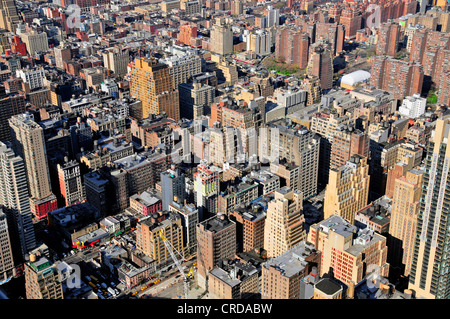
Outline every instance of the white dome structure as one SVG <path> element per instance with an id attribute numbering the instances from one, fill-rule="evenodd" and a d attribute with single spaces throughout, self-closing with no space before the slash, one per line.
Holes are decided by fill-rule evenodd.
<path id="1" fill-rule="evenodd" d="M 359 70 L 345 75 L 341 78 L 341 86 L 347 88 L 353 89 L 354 88 L 358 85 L 369 80 L 371 75 L 369 72 L 363 70 Z"/>

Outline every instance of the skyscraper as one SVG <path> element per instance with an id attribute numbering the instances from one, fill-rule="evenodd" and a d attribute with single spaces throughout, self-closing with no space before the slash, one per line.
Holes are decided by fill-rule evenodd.
<path id="1" fill-rule="evenodd" d="M 382 24 L 379 30 L 377 46 L 376 47 L 376 55 L 385 55 L 394 56 L 398 49 L 399 40 L 400 36 L 400 24 L 390 22 Z"/>
<path id="2" fill-rule="evenodd" d="M 161 179 L 162 201 L 162 210 L 169 210 L 169 205 L 174 202 L 183 203 L 186 198 L 185 181 L 185 176 L 180 169 L 172 165 L 170 169 L 161 173 Z"/>
<path id="3" fill-rule="evenodd" d="M 325 39 L 317 42 L 310 47 L 310 57 L 308 62 L 307 71 L 308 76 L 317 76 L 320 80 L 322 90 L 327 90 L 332 88 L 333 84 L 333 69 L 332 54 L 329 43 Z"/>
<path id="4" fill-rule="evenodd" d="M 15 115 L 20 114 L 26 111 L 25 94 L 19 94 L 8 96 L 5 91 L 5 87 L 2 85 L 0 85 L 0 141 L 5 141 L 11 139 L 9 126 L 8 125 L 8 120 L 11 116 Z"/>
<path id="5" fill-rule="evenodd" d="M 0 28 L 5 29 L 14 33 L 15 33 L 17 25 L 21 22 L 21 20 L 17 12 L 17 9 L 15 0 L 4 0 L 0 1 Z"/>
<path id="6" fill-rule="evenodd" d="M 236 253 L 236 224 L 223 214 L 218 214 L 198 224 L 197 225 L 197 264 L 198 262 L 197 282 L 200 287 L 207 289 L 208 283 L 208 274 L 218 263 L 220 259 L 230 259 L 234 257 Z"/>
<path id="7" fill-rule="evenodd" d="M 303 194 L 299 191 L 294 191 L 287 187 L 284 187 L 275 192 L 275 198 L 268 203 L 267 215 L 264 230 L 264 248 L 267 252 L 267 257 L 272 258 L 277 257 L 296 246 L 306 239 L 306 233 L 304 229 L 305 219 L 302 210 Z"/>
<path id="8" fill-rule="evenodd" d="M 222 55 L 233 54 L 233 33 L 231 27 L 223 18 L 219 18 L 213 26 L 212 25 L 210 38 L 211 40 L 211 52 L 216 53 Z"/>
<path id="9" fill-rule="evenodd" d="M 65 205 L 68 206 L 84 201 L 86 199 L 85 192 L 80 170 L 80 166 L 77 161 L 68 161 L 68 159 L 65 163 L 57 165 L 58 176 L 61 194 L 65 201 Z"/>
<path id="10" fill-rule="evenodd" d="M 284 26 L 276 29 L 275 40 L 275 58 L 288 64 L 296 65 L 300 68 L 306 68 L 308 63 L 309 47 L 309 38 L 307 34 L 302 32 L 297 29 L 288 28 Z"/>
<path id="11" fill-rule="evenodd" d="M 61 278 L 56 264 L 52 263 L 40 249 L 37 249 L 30 254 L 30 261 L 25 264 L 25 274 L 26 296 L 27 299 L 64 299 Z"/>
<path id="12" fill-rule="evenodd" d="M 14 116 L 9 119 L 9 124 L 11 129 L 12 143 L 14 149 L 18 155 L 22 157 L 25 162 L 28 182 L 29 193 L 32 201 L 31 208 L 33 213 L 39 218 L 44 218 L 48 212 L 57 208 L 56 198 L 52 191 L 49 172 L 45 141 L 42 127 L 34 121 L 34 116 L 29 113 L 26 113 Z"/>
<path id="13" fill-rule="evenodd" d="M 330 169 L 329 176 L 329 181 L 325 191 L 324 206 L 324 218 L 326 219 L 335 214 L 340 216 L 345 219 L 350 223 L 354 222 L 356 212 L 363 208 L 367 205 L 369 190 L 369 183 L 370 177 L 368 173 L 369 167 L 367 163 L 367 158 L 357 155 L 353 155 L 345 165 L 335 169 Z"/>
<path id="14" fill-rule="evenodd" d="M 397 256 L 402 258 L 401 262 L 404 266 L 404 275 L 408 276 L 410 272 L 414 246 L 415 231 L 417 224 L 423 178 L 423 171 L 415 169 L 410 169 L 405 175 L 395 179 L 394 193 L 392 197 L 392 201 L 391 220 L 389 230 L 389 234 L 395 239 L 396 247 L 389 245 L 389 250 Z M 399 264 L 396 266 L 402 266 Z"/>
<path id="15" fill-rule="evenodd" d="M 179 100 L 179 95 L 178 88 L 175 88 L 172 76 L 171 77 L 168 66 L 153 59 L 143 58 L 136 58 L 135 62 L 132 68 L 131 75 L 130 94 L 134 97 L 142 101 L 143 118 L 147 118 L 151 114 L 159 115 L 164 111 L 169 118 L 176 120 L 180 119 Z"/>
<path id="16" fill-rule="evenodd" d="M 32 220 L 32 214 L 30 210 L 30 205 L 25 164 L 23 159 L 15 154 L 13 150 L 5 144 L 0 141 L 0 206 L 4 206 L 4 211 L 10 218 L 14 226 L 10 231 L 18 234 L 12 238 L 18 238 L 18 245 L 20 245 L 21 254 L 18 256 L 23 258 L 30 250 L 35 248 L 36 244 L 36 240 Z"/>
<path id="17" fill-rule="evenodd" d="M 130 61 L 130 57 L 128 49 L 119 47 L 115 47 L 107 50 L 103 53 L 103 60 L 105 68 L 113 71 L 117 75 L 122 77 L 128 73 L 128 65 Z"/>
<path id="18" fill-rule="evenodd" d="M 417 297 L 422 297 L 430 299 L 448 299 L 450 295 L 450 286 L 449 281 L 450 277 L 447 252 L 450 248 L 450 237 L 446 234 L 449 227 L 449 215 L 450 195 L 449 182 L 450 146 L 448 142 L 450 135 L 450 116 L 446 116 L 436 120 L 436 127 L 427 145 L 427 155 L 425 161 L 425 167 L 415 239 L 409 284 L 409 289 L 414 290 Z"/>
<path id="19" fill-rule="evenodd" d="M 11 236 L 10 236 L 6 214 L 3 211 L 2 207 L 0 205 L 0 284 L 6 281 L 14 275 L 14 260 L 12 252 Z"/>
<path id="20" fill-rule="evenodd" d="M 394 59 L 394 58 L 386 56 L 376 56 L 374 59 L 371 70 L 370 85 L 375 87 L 375 88 L 387 91 L 393 94 L 395 99 L 402 99 L 407 96 L 411 96 L 416 93 L 421 93 L 423 84 L 424 72 L 421 64 L 414 62 L 408 62 Z"/>
<path id="21" fill-rule="evenodd" d="M 194 175 L 194 187 L 196 195 L 195 200 L 197 206 L 199 210 L 199 220 L 201 221 L 205 219 L 218 213 L 218 204 L 219 182 L 219 172 L 208 167 L 204 164 L 197 165 L 197 171 Z"/>

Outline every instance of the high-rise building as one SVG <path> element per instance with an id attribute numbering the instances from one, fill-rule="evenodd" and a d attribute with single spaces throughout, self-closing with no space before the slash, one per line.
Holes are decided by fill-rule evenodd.
<path id="1" fill-rule="evenodd" d="M 387 262 L 387 253 L 386 238 L 370 229 L 357 230 L 358 228 L 341 217 L 336 215 L 332 215 L 324 220 L 311 226 L 308 235 L 308 242 L 313 244 L 314 248 L 321 251 L 322 258 L 319 270 L 320 277 L 332 270 L 335 278 L 348 285 L 352 282 L 356 284 L 360 283 L 370 272 L 377 271 L 382 277 L 387 277 L 389 272 L 389 265 Z"/>
<path id="2" fill-rule="evenodd" d="M 180 117 L 188 119 L 197 119 L 204 115 L 209 114 L 209 110 L 214 100 L 215 96 L 215 88 L 211 86 L 203 84 L 195 80 L 192 82 L 179 84 L 180 106 Z"/>
<path id="3" fill-rule="evenodd" d="M 196 255 L 197 249 L 196 227 L 199 221 L 198 210 L 194 204 L 189 203 L 189 204 L 173 202 L 169 206 L 169 211 L 178 213 L 181 218 L 183 229 L 183 241 L 184 253 L 185 259 Z"/>
<path id="4" fill-rule="evenodd" d="M 197 282 L 200 287 L 207 290 L 208 284 L 208 277 L 209 273 L 214 267 L 218 265 L 219 260 L 224 259 L 233 259 L 236 253 L 236 223 L 232 221 L 225 215 L 220 213 L 200 223 L 197 226 L 197 265 L 198 269 L 197 276 Z"/>
<path id="5" fill-rule="evenodd" d="M 44 137 L 43 129 L 39 124 L 34 121 L 34 116 L 28 112 L 23 114 L 15 115 L 9 119 L 9 124 L 11 129 L 12 141 L 13 147 L 17 154 L 23 158 L 26 166 L 27 177 L 30 197 L 32 202 L 31 207 L 33 214 L 39 218 L 44 218 L 49 211 L 57 209 L 56 196 L 52 193 L 46 148 Z"/>
<path id="6" fill-rule="evenodd" d="M 127 48 L 116 47 L 106 50 L 103 54 L 103 61 L 105 68 L 112 71 L 119 76 L 122 77 L 128 73 L 128 66 L 130 59 L 129 51 Z"/>
<path id="7" fill-rule="evenodd" d="M 302 88 L 307 91 L 307 99 L 306 104 L 309 105 L 320 103 L 322 94 L 321 93 L 320 79 L 316 76 L 307 76 L 302 82 Z"/>
<path id="8" fill-rule="evenodd" d="M 376 55 L 385 55 L 394 56 L 398 50 L 399 41 L 400 37 L 400 25 L 396 23 L 389 22 L 387 23 L 383 23 L 379 29 L 377 46 L 376 47 Z"/>
<path id="9" fill-rule="evenodd" d="M 269 31 L 265 30 L 257 30 L 257 31 L 250 33 L 247 38 L 247 51 L 252 51 L 256 53 L 257 55 L 262 56 L 266 56 L 270 54 L 272 45 L 271 34 Z"/>
<path id="10" fill-rule="evenodd" d="M 180 27 L 180 31 L 178 35 L 178 38 L 182 43 L 186 45 L 190 45 L 191 41 L 191 38 L 196 38 L 197 36 L 197 27 L 186 24 L 188 25 L 181 25 Z"/>
<path id="11" fill-rule="evenodd" d="M 173 84 L 175 88 L 179 88 L 179 85 L 183 83 L 187 83 L 191 77 L 202 72 L 202 63 L 201 58 L 197 55 L 190 53 L 184 55 L 178 56 L 176 55 L 159 60 L 159 62 L 169 65 L 169 73 L 173 78 Z"/>
<path id="12" fill-rule="evenodd" d="M 305 127 L 299 126 L 288 128 L 284 121 L 271 123 L 266 127 L 261 127 L 259 131 L 258 150 L 259 157 L 262 161 L 273 163 L 272 165 L 278 165 L 279 159 L 285 158 L 287 162 L 291 162 L 300 168 L 299 189 L 303 194 L 304 198 L 306 199 L 317 194 L 318 176 L 318 168 L 320 145 L 320 139 L 318 135 L 307 129 Z"/>
<path id="13" fill-rule="evenodd" d="M 309 47 L 309 38 L 307 34 L 300 31 L 300 30 L 287 27 L 283 26 L 276 29 L 275 40 L 275 58 L 288 64 L 296 65 L 300 68 L 306 68 L 308 63 Z"/>
<path id="14" fill-rule="evenodd" d="M 80 203 L 86 199 L 84 187 L 82 180 L 79 163 L 76 161 L 68 161 L 68 160 L 62 164 L 57 164 L 57 169 L 59 181 L 59 185 L 61 194 L 65 201 L 65 206 L 70 206 L 74 204 Z"/>
<path id="15" fill-rule="evenodd" d="M 304 227 L 305 219 L 303 213 L 303 196 L 301 192 L 297 190 L 294 191 L 287 187 L 283 187 L 276 191 L 274 199 L 268 202 L 267 214 L 264 231 L 264 248 L 267 252 L 268 258 L 274 258 L 286 252 L 306 239 L 306 233 Z"/>
<path id="16" fill-rule="evenodd" d="M 417 297 L 422 297 L 430 299 L 446 299 L 450 297 L 450 286 L 447 279 L 449 275 L 446 265 L 448 259 L 446 252 L 450 243 L 445 230 L 450 226 L 448 217 L 450 201 L 448 185 L 449 177 L 450 147 L 448 143 L 450 122 L 450 117 L 446 116 L 437 119 L 435 128 L 428 142 L 425 163 L 425 171 L 423 175 L 422 191 L 420 201 L 409 283 L 409 288 L 415 291 Z"/>
<path id="17" fill-rule="evenodd" d="M 446 105 L 450 105 L 450 71 L 448 71 L 443 74 L 441 78 L 438 86 L 439 88 L 438 103 L 441 104 Z"/>
<path id="18" fill-rule="evenodd" d="M 180 169 L 172 165 L 170 169 L 161 173 L 161 179 L 162 203 L 162 210 L 169 210 L 169 205 L 173 202 L 183 203 L 185 199 L 187 199 L 186 191 L 185 176 Z"/>
<path id="19" fill-rule="evenodd" d="M 157 212 L 148 218 L 137 223 L 136 244 L 136 248 L 154 260 L 157 268 L 160 269 L 166 267 L 174 262 L 161 237 L 160 236 L 160 231 L 172 246 L 173 250 L 181 253 L 184 250 L 183 245 L 183 229 L 180 216 L 178 214 L 170 212 L 163 212 L 159 214 Z"/>
<path id="20" fill-rule="evenodd" d="M 421 64 L 414 62 L 408 62 L 394 59 L 394 58 L 386 56 L 376 56 L 374 59 L 371 70 L 370 85 L 378 89 L 384 90 L 392 93 L 395 99 L 402 99 L 407 96 L 411 96 L 416 93 L 421 93 L 423 84 L 424 72 Z"/>
<path id="21" fill-rule="evenodd" d="M 5 282 L 15 275 L 14 266 L 15 268 L 14 261 L 12 250 L 12 246 L 11 237 L 6 214 L 3 211 L 2 207 L 0 205 L 0 284 Z"/>
<path id="22" fill-rule="evenodd" d="M 165 64 L 158 62 L 154 59 L 137 58 L 132 68 L 131 74 L 130 95 L 142 101 L 143 118 L 147 118 L 151 114 L 158 115 L 165 112 L 170 119 L 179 120 L 180 117 L 178 88 L 175 88 L 173 78 L 170 74 L 169 66 Z"/>
<path id="23" fill-rule="evenodd" d="M 18 14 L 15 0 L 4 0 L 0 1 L 0 28 L 5 29 L 14 33 L 16 32 L 16 28 L 17 26 L 21 21 L 21 20 Z"/>
<path id="24" fill-rule="evenodd" d="M 340 23 L 344 26 L 345 30 L 345 39 L 348 40 L 354 39 L 356 36 L 356 32 L 361 29 L 362 25 L 362 15 L 359 9 L 358 9 L 351 7 L 347 8 L 343 8 L 339 19 L 339 23 Z"/>
<path id="25" fill-rule="evenodd" d="M 316 76 L 320 79 L 321 89 L 326 90 L 331 89 L 333 85 L 333 68 L 332 53 L 329 44 L 326 40 L 322 40 L 315 43 L 310 47 L 310 55 L 307 68 L 307 72 L 308 76 Z"/>
<path id="26" fill-rule="evenodd" d="M 340 126 L 341 129 L 336 130 L 334 134 L 332 140 L 330 162 L 330 168 L 338 168 L 344 165 L 349 160 L 351 156 L 356 154 L 364 157 L 369 158 L 370 147 L 369 146 L 370 139 L 366 132 L 362 132 L 361 130 Z"/>
<path id="27" fill-rule="evenodd" d="M 408 96 L 404 98 L 402 104 L 399 108 L 399 114 L 409 118 L 413 118 L 414 119 L 419 117 L 423 114 L 425 113 L 426 107 L 426 103 L 427 103 L 426 99 L 421 97 L 419 93 L 417 93 L 412 96 Z"/>
<path id="28" fill-rule="evenodd" d="M 403 275 L 409 276 L 412 261 L 416 227 L 418 222 L 418 215 L 423 178 L 423 171 L 415 169 L 410 169 L 406 174 L 395 179 L 394 192 L 392 198 L 392 207 L 390 221 L 389 233 L 394 240 L 392 245 L 389 246 L 389 252 L 401 259 L 401 264 L 395 266 L 403 268 Z"/>
<path id="29" fill-rule="evenodd" d="M 195 201 L 197 206 L 199 210 L 199 220 L 202 221 L 209 217 L 214 215 L 219 212 L 218 194 L 220 190 L 219 187 L 219 172 L 206 166 L 205 164 L 201 164 L 197 166 L 197 172 L 194 173 L 194 179 Z"/>
<path id="30" fill-rule="evenodd" d="M 321 251 L 315 249 L 312 244 L 302 241 L 299 244 L 275 258 L 273 258 L 262 264 L 261 285 L 261 299 L 299 299 L 300 295 L 300 290 L 301 280 L 309 275 L 313 267 L 320 268 L 321 260 Z"/>
<path id="31" fill-rule="evenodd" d="M 265 11 L 265 15 L 267 16 L 267 26 L 268 28 L 273 27 L 278 27 L 280 24 L 280 9 L 275 9 L 272 5 L 268 5 Z"/>
<path id="32" fill-rule="evenodd" d="M 23 258 L 30 250 L 36 248 L 36 241 L 32 219 L 32 214 L 30 208 L 26 170 L 24 161 L 21 157 L 16 155 L 12 148 L 1 142 L 0 143 L 0 204 L 4 209 L 4 213 L 8 215 L 12 221 L 13 225 L 9 232 L 16 232 L 18 236 L 11 236 L 18 238 L 21 252 L 19 256 Z"/>
<path id="33" fill-rule="evenodd" d="M 26 44 L 27 50 L 30 55 L 34 55 L 37 52 L 47 52 L 49 49 L 47 33 L 43 32 L 39 33 L 35 31 L 33 32 L 25 33 L 21 33 L 20 36 L 23 42 Z"/>
<path id="34" fill-rule="evenodd" d="M 61 278 L 59 271 L 56 264 L 52 263 L 45 254 L 44 255 L 38 247 L 36 250 L 30 253 L 30 261 L 25 264 L 25 275 L 26 297 L 28 299 L 64 299 Z"/>
<path id="35" fill-rule="evenodd" d="M 110 213 L 111 209 L 110 196 L 108 187 L 109 183 L 107 179 L 103 178 L 97 171 L 93 171 L 83 175 L 84 184 L 86 200 L 88 203 L 94 207 L 99 211 L 101 216 L 105 216 Z"/>
<path id="36" fill-rule="evenodd" d="M 10 129 L 8 123 L 8 119 L 14 115 L 21 114 L 26 111 L 26 103 L 25 94 L 21 94 L 7 95 L 5 91 L 5 87 L 2 85 L 0 85 L 0 141 L 6 141 L 11 139 Z"/>
<path id="37" fill-rule="evenodd" d="M 211 52 L 216 53 L 222 55 L 233 54 L 233 33 L 231 27 L 223 18 L 219 18 L 213 26 L 212 25 L 210 38 L 211 44 Z"/>
<path id="38" fill-rule="evenodd" d="M 344 166 L 334 169 L 330 169 L 329 176 L 329 181 L 326 188 L 324 200 L 324 219 L 328 218 L 333 215 L 338 215 L 347 220 L 348 222 L 353 223 L 357 212 L 366 206 L 368 201 L 370 176 L 369 175 L 369 166 L 366 158 L 359 155 L 353 155 Z"/>
<path id="39" fill-rule="evenodd" d="M 344 39 L 345 35 L 345 30 L 343 24 L 333 23 L 318 22 L 314 25 L 316 26 L 315 31 L 315 37 L 316 41 L 321 39 L 326 40 L 330 43 L 331 49 L 334 57 L 343 52 Z"/>
<path id="40" fill-rule="evenodd" d="M 240 207 L 230 213 L 230 219 L 236 223 L 236 235 L 238 247 L 238 251 L 246 252 L 257 251 L 264 247 L 264 231 L 266 215 L 261 206 L 255 204 L 244 208 Z"/>

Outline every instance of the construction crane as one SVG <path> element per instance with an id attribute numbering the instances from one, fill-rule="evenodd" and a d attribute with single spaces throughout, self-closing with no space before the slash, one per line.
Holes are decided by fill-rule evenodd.
<path id="1" fill-rule="evenodd" d="M 159 236 L 160 236 L 168 251 L 176 265 L 179 271 L 183 277 L 184 279 L 184 286 L 183 284 L 185 300 L 186 299 L 188 299 L 189 285 L 188 277 L 184 274 L 183 268 L 180 261 L 177 258 L 174 252 L 175 249 L 170 242 L 164 235 L 161 228 L 159 232 Z M 188 275 L 189 277 L 190 273 L 190 271 Z M 180 253 L 177 254 L 181 255 Z"/>

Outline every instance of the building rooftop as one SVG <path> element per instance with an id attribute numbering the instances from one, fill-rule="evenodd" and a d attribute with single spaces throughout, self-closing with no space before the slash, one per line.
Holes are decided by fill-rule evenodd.
<path id="1" fill-rule="evenodd" d="M 270 260 L 263 264 L 264 268 L 274 267 L 280 271 L 284 277 L 291 277 L 297 274 L 307 267 L 308 263 L 305 258 L 309 256 L 315 252 L 314 245 L 311 244 L 303 241 L 293 248 L 277 257 Z"/>
<path id="2" fill-rule="evenodd" d="M 325 294 L 330 296 L 335 294 L 341 290 L 343 289 L 343 287 L 335 282 L 328 278 L 324 278 L 315 284 L 315 289 L 319 290 Z"/>

